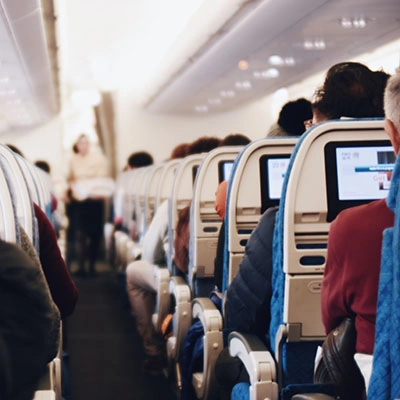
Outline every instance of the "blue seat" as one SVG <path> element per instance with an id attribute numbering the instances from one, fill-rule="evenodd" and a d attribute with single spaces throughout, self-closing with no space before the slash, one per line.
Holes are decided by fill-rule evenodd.
<path id="1" fill-rule="evenodd" d="M 388 206 L 395 214 L 394 226 L 385 230 L 383 236 L 382 254 L 377 306 L 376 329 L 372 373 L 368 391 L 367 400 L 390 400 L 400 398 L 400 273 L 400 261 L 399 257 L 400 241 L 400 160 L 398 156 L 391 180 L 391 187 L 387 202 Z"/>

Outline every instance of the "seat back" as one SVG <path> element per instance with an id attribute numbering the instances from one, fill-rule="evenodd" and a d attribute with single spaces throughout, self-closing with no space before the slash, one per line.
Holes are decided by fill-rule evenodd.
<path id="1" fill-rule="evenodd" d="M 162 203 L 170 198 L 171 194 L 171 189 L 173 185 L 176 171 L 177 167 L 180 163 L 182 159 L 174 159 L 167 162 L 162 171 L 160 179 L 160 184 L 157 191 L 156 196 L 156 209 Z"/>
<path id="2" fill-rule="evenodd" d="M 112 198 L 113 208 L 113 217 L 116 218 L 121 219 L 121 225 L 123 229 L 126 229 L 124 218 L 125 217 L 127 197 L 127 192 L 129 183 L 129 179 L 130 175 L 133 171 L 122 171 L 118 176 L 116 180 L 115 190 Z"/>
<path id="3" fill-rule="evenodd" d="M 215 209 L 215 192 L 220 182 L 230 179 L 226 175 L 230 170 L 236 157 L 243 146 L 223 146 L 210 151 L 203 159 L 200 165 L 195 181 L 193 192 L 193 199 L 191 204 L 190 219 L 190 234 L 189 257 L 189 280 L 194 297 L 206 297 L 214 286 L 214 261 L 216 254 L 219 230 L 221 226 L 221 219 Z"/>
<path id="4" fill-rule="evenodd" d="M 159 186 L 161 182 L 161 178 L 164 166 L 167 164 L 165 163 L 161 163 L 153 166 L 151 173 L 147 182 L 145 197 L 144 214 L 144 233 L 145 233 L 156 211 L 156 201 L 157 191 Z"/>
<path id="5" fill-rule="evenodd" d="M 284 181 L 280 206 L 277 214 L 274 238 L 270 337 L 272 349 L 278 364 L 278 373 L 281 387 L 291 383 L 312 383 L 316 345 L 322 341 L 325 335 L 321 320 L 320 293 L 326 257 L 328 235 L 330 223 L 341 209 L 370 201 L 376 196 L 384 196 L 385 192 L 379 190 L 378 176 L 379 162 L 377 146 L 384 152 L 391 152 L 391 147 L 383 128 L 383 120 L 346 120 L 325 122 L 307 131 L 300 139 L 293 152 Z M 364 180 L 367 175 L 372 179 Z"/>
<path id="6" fill-rule="evenodd" d="M 11 191 L 8 186 L 8 180 L 3 170 L 0 168 L 0 233 L 0 238 L 5 241 L 15 243 L 20 243 L 19 235 L 19 231 L 20 230 L 16 229 L 18 223 L 17 220 L 15 205 L 13 203 L 13 197 Z"/>
<path id="7" fill-rule="evenodd" d="M 228 187 L 225 221 L 225 238 L 223 284 L 223 292 L 236 274 L 240 263 L 243 257 L 247 241 L 258 222 L 262 213 L 265 209 L 278 204 L 280 193 L 280 186 L 283 180 L 282 174 L 286 167 L 288 160 L 298 138 L 266 138 L 252 142 L 243 149 L 235 160 L 230 181 Z M 278 164 L 275 172 L 270 163 L 274 162 Z"/>
<path id="8" fill-rule="evenodd" d="M 145 229 L 145 198 L 146 190 L 152 171 L 153 165 L 144 167 L 138 169 L 136 182 L 137 182 L 135 197 L 135 209 L 136 231 L 137 235 L 139 239 L 143 237 Z"/>
<path id="9" fill-rule="evenodd" d="M 170 272 L 174 272 L 173 258 L 174 254 L 174 242 L 175 230 L 178 220 L 179 212 L 191 203 L 193 194 L 193 186 L 197 170 L 205 154 L 201 153 L 202 154 L 196 154 L 190 155 L 182 159 L 177 167 L 172 187 L 171 195 L 169 201 L 169 208 L 168 212 L 169 216 L 168 225 L 169 254 L 167 256 L 167 265 Z"/>
<path id="10" fill-rule="evenodd" d="M 32 243 L 34 243 L 35 217 L 34 218 L 33 204 L 24 176 L 17 160 L 17 156 L 7 146 L 1 145 L 0 148 L 0 167 L 3 171 L 6 177 L 8 189 L 11 191 L 12 200 L 14 204 L 16 216 L 19 223 L 27 234 Z M 38 249 L 38 248 L 35 243 L 35 248 Z"/>

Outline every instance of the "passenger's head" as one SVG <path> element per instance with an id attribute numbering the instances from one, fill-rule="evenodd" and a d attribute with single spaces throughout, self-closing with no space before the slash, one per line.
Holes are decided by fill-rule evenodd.
<path id="1" fill-rule="evenodd" d="M 50 166 L 48 162 L 43 160 L 38 160 L 33 164 L 36 166 L 46 172 L 49 173 L 51 172 L 51 170 Z"/>
<path id="2" fill-rule="evenodd" d="M 312 119 L 312 107 L 311 102 L 303 98 L 299 98 L 299 99 L 292 101 L 287 102 L 282 108 L 279 115 L 278 120 L 278 125 L 285 131 L 288 136 L 299 136 L 303 134 L 305 130 L 304 121 Z"/>
<path id="3" fill-rule="evenodd" d="M 190 144 L 188 143 L 182 143 L 178 145 L 172 150 L 170 157 L 171 160 L 174 159 L 184 158 L 187 154 L 188 155 Z"/>
<path id="4" fill-rule="evenodd" d="M 13 152 L 19 155 L 24 158 L 24 156 L 21 150 L 15 146 L 11 144 L 6 144 L 6 146 L 10 148 Z"/>
<path id="5" fill-rule="evenodd" d="M 363 64 L 351 62 L 344 62 L 335 65 L 330 68 L 327 73 L 323 85 L 315 92 L 313 105 L 313 109 L 316 113 L 313 117 L 313 122 L 315 123 L 331 119 L 338 119 L 342 117 L 364 118 L 365 117 L 384 117 L 383 104 L 383 92 L 388 75 L 382 71 L 372 71 Z"/>
<path id="6" fill-rule="evenodd" d="M 81 134 L 78 138 L 75 144 L 75 148 L 78 154 L 80 154 L 84 156 L 89 153 L 90 148 L 90 144 L 89 137 L 85 134 Z"/>
<path id="7" fill-rule="evenodd" d="M 129 169 L 133 169 L 148 166 L 153 164 L 153 158 L 149 153 L 144 151 L 139 151 L 141 152 L 136 152 L 131 154 L 128 158 L 127 163 L 127 168 Z"/>
<path id="8" fill-rule="evenodd" d="M 225 138 L 221 140 L 220 145 L 221 146 L 238 146 L 242 145 L 243 146 L 249 144 L 251 141 L 248 137 L 242 134 L 238 133 L 233 133 L 235 134 L 230 134 L 225 137 Z"/>
<path id="9" fill-rule="evenodd" d="M 204 136 L 205 137 L 201 137 L 193 142 L 189 145 L 189 150 L 188 154 L 196 154 L 201 153 L 208 152 L 219 146 L 221 141 L 219 138 L 214 137 L 210 137 Z"/>
<path id="10" fill-rule="evenodd" d="M 396 155 L 398 154 L 400 147 L 400 70 L 397 70 L 395 74 L 388 80 L 384 95 L 385 124 L 385 130 L 388 134 L 391 140 Z"/>

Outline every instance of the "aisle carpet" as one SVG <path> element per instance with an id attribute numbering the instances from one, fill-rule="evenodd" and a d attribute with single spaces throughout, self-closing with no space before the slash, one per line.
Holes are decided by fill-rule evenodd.
<path id="1" fill-rule="evenodd" d="M 108 267 L 103 265 L 96 276 L 91 278 L 74 278 L 80 292 L 78 303 L 73 315 L 69 317 L 65 324 L 65 332 L 66 346 L 69 356 L 72 396 L 72 400 L 136 400 L 155 399 L 172 400 L 176 399 L 170 384 L 166 378 L 148 376 L 142 373 L 143 350 L 136 329 L 134 320 L 126 303 L 122 299 L 117 277 Z"/>

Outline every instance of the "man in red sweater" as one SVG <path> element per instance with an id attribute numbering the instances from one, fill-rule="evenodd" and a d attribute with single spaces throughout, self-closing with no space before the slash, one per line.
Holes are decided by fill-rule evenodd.
<path id="1" fill-rule="evenodd" d="M 381 258 L 382 234 L 384 229 L 393 226 L 394 218 L 392 211 L 388 209 L 385 198 L 368 204 L 342 211 L 331 224 L 328 243 L 328 254 L 322 287 L 322 319 L 327 333 L 337 326 L 346 317 L 354 317 L 357 334 L 356 353 L 372 354 L 374 346 L 377 296 Z M 396 72 L 388 81 L 385 91 L 384 100 L 385 118 L 385 130 L 389 136 L 397 157 L 400 147 L 400 72 Z"/>

